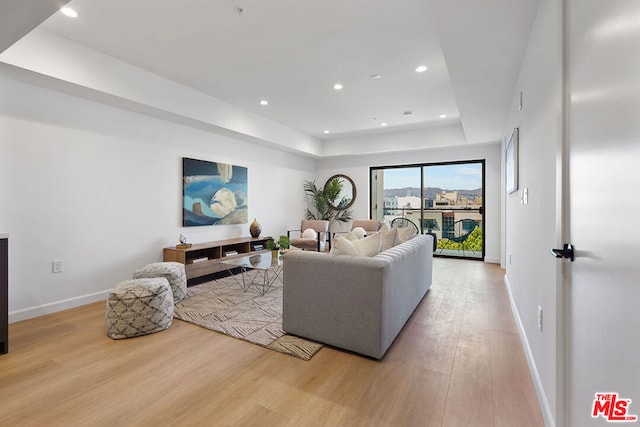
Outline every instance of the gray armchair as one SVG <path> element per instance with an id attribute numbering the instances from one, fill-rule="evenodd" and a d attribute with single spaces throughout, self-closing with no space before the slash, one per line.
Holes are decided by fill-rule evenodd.
<path id="1" fill-rule="evenodd" d="M 286 235 L 290 238 L 290 245 L 304 250 L 312 250 L 320 252 L 325 250 L 325 248 L 331 249 L 331 236 L 329 232 L 329 221 L 323 220 L 302 220 L 300 230 L 288 230 Z M 301 235 L 306 229 L 313 229 L 316 233 L 316 238 L 306 238 Z M 299 233 L 299 238 L 292 238 L 291 233 Z"/>

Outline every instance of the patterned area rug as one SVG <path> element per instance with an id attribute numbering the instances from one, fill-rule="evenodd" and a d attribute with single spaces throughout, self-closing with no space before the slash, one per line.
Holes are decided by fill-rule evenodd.
<path id="1" fill-rule="evenodd" d="M 245 293 L 233 276 L 220 279 L 187 288 L 187 297 L 175 305 L 174 317 L 181 320 L 221 333 L 305 360 L 310 360 L 324 345 L 287 334 L 282 329 L 282 284 L 278 279 L 265 295 L 261 295 L 253 286 Z M 242 282 L 241 276 L 235 276 Z"/>

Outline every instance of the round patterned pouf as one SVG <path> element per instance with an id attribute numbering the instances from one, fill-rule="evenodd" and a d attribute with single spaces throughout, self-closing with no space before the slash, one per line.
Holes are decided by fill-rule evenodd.
<path id="1" fill-rule="evenodd" d="M 178 303 L 185 298 L 187 289 L 187 282 L 184 264 L 175 262 L 157 262 L 146 265 L 142 268 L 135 271 L 133 275 L 133 279 L 144 278 L 163 277 L 168 280 L 173 293 L 174 303 Z"/>
<path id="2" fill-rule="evenodd" d="M 146 278 L 121 281 L 110 294 L 107 300 L 105 318 L 108 336 L 113 339 L 129 338 L 153 333 L 167 329 L 172 323 L 174 311 L 173 295 L 168 281 L 164 278 Z"/>

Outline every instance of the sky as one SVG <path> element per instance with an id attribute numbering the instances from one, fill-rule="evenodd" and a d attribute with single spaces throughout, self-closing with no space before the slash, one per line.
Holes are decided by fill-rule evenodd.
<path id="1" fill-rule="evenodd" d="M 452 190 L 461 189 L 468 190 L 482 188 L 482 163 L 466 163 L 464 164 L 438 165 L 425 167 L 425 187 L 439 187 L 446 190 Z M 390 189 L 412 187 L 420 188 L 420 167 L 414 168 L 393 168 L 384 170 L 384 189 Z"/>

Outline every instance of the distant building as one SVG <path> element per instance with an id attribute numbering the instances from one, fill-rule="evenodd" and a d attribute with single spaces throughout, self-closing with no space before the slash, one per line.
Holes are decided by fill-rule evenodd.
<path id="1" fill-rule="evenodd" d="M 397 197 L 397 207 L 407 209 L 421 209 L 421 201 L 420 197 L 412 196 L 407 196 L 403 197 Z"/>
<path id="2" fill-rule="evenodd" d="M 460 201 L 460 197 L 459 192 L 455 191 L 451 192 L 445 192 L 440 192 L 436 193 L 436 197 L 434 207 L 437 208 L 447 207 L 454 206 L 458 206 Z"/>

